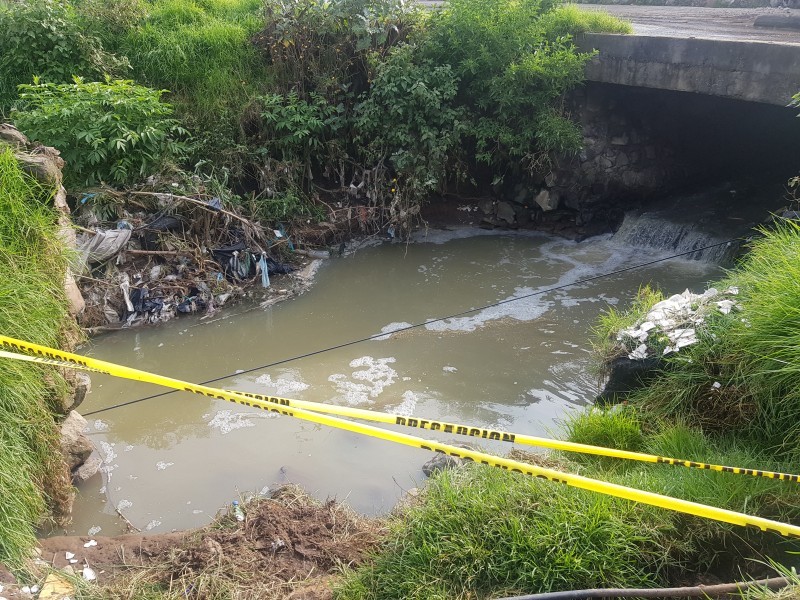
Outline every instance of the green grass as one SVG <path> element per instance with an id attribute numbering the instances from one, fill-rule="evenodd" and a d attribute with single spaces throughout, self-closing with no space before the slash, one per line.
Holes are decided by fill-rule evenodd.
<path id="1" fill-rule="evenodd" d="M 65 384 L 53 368 L 2 359 L 0 363 L 0 498 L 0 561 L 15 570 L 22 569 L 35 543 L 34 528 L 48 508 L 59 505 L 69 488 L 69 479 L 60 456 L 57 431 L 51 411 L 53 399 L 65 390 Z M 58 346 L 62 328 L 67 312 L 63 284 L 66 261 L 56 236 L 56 217 L 48 204 L 50 194 L 22 172 L 10 150 L 0 151 L 0 331 L 7 335 L 50 346 Z"/>
<path id="2" fill-rule="evenodd" d="M 661 582 L 659 575 L 668 565 L 668 558 L 659 548 L 661 532 L 669 529 L 669 520 L 663 519 L 656 528 L 645 519 L 653 512 L 628 502 L 529 477 L 477 465 L 444 471 L 428 482 L 422 501 L 395 518 L 384 546 L 371 564 L 349 574 L 335 592 L 337 600 L 386 599 L 433 600 L 500 597 L 518 594 L 609 586 L 653 586 Z"/>
<path id="3" fill-rule="evenodd" d="M 795 523 L 800 521 L 800 487 L 795 483 L 742 475 L 676 466 L 609 459 L 588 456 L 578 461 L 587 476 L 613 481 L 624 485 L 775 520 Z M 594 445 L 614 445 L 609 432 L 619 431 L 621 422 L 629 425 L 625 429 L 627 440 L 634 439 L 634 444 L 614 446 L 660 456 L 737 467 L 795 473 L 798 465 L 790 460 L 782 460 L 736 436 L 710 437 L 698 428 L 682 423 L 649 423 L 649 430 L 635 435 L 635 416 L 629 415 L 623 421 L 621 414 L 637 412 L 635 408 L 629 407 L 619 413 L 595 410 L 570 418 L 566 425 L 569 440 Z M 666 513 L 682 535 L 670 540 L 670 551 L 678 563 L 691 564 L 693 569 L 701 571 L 715 566 L 721 561 L 731 564 L 744 564 L 745 559 L 760 559 L 784 547 L 784 540 L 776 536 L 751 531 L 735 526 L 675 513 Z"/>
<path id="4" fill-rule="evenodd" d="M 152 87 L 169 89 L 172 93 L 169 99 L 175 106 L 177 114 L 200 142 L 200 155 L 214 156 L 217 165 L 224 165 L 226 156 L 231 161 L 241 139 L 241 120 L 247 115 L 247 108 L 262 91 L 268 79 L 267 72 L 249 39 L 264 25 L 257 0 L 164 0 L 150 3 L 147 16 L 137 27 L 129 30 L 121 44 L 121 52 L 130 59 L 136 80 Z"/>
<path id="5" fill-rule="evenodd" d="M 548 31 L 550 35 L 555 36 L 570 34 L 574 35 L 589 32 L 606 33 L 629 34 L 633 32 L 631 24 L 605 12 L 585 10 L 574 4 L 565 4 L 544 15 L 541 21 L 545 31 Z"/>

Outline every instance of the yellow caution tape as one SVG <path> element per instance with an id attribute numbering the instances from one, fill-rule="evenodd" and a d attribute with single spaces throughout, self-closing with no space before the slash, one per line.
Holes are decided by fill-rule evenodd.
<path id="1" fill-rule="evenodd" d="M 763 470 L 726 466 L 577 443 L 456 424 L 410 416 L 401 416 L 375 411 L 244 392 L 232 392 L 246 397 L 279 405 L 378 422 L 479 438 L 595 455 L 652 463 L 656 463 L 790 481 L 800 482 L 800 475 Z M 158 378 L 168 381 L 183 383 L 153 374 L 74 354 L 0 336 L 0 342 L 3 346 L 32 352 L 51 359 L 50 361 L 40 358 L 37 362 L 50 362 L 57 365 L 114 375 L 116 370 L 125 370 L 129 372 L 126 378 L 159 384 Z M 66 361 L 71 364 L 62 365 L 59 360 Z M 176 387 L 169 383 L 162 383 L 168 387 Z M 0 352 L 0 356 L 8 357 L 6 353 Z M 10 358 L 20 357 L 15 355 Z"/>
<path id="2" fill-rule="evenodd" d="M 800 538 L 800 527 L 789 524 L 684 500 L 537 466 L 476 451 L 453 446 L 301 409 L 257 399 L 246 395 L 189 383 L 33 344 L 0 336 L 0 345 L 10 348 L 18 352 L 30 352 L 39 356 L 30 356 L 0 350 L 0 357 L 50 364 L 73 368 L 88 369 L 130 379 L 148 382 L 286 415 L 329 426 L 443 454 L 596 492 L 730 524 L 753 527 L 787 536 Z"/>
<path id="3" fill-rule="evenodd" d="M 660 456 L 624 450 L 545 438 L 490 429 L 468 426 L 412 416 L 401 416 L 382 412 L 251 393 L 233 391 L 233 393 L 278 405 L 377 422 L 471 437 L 608 457 L 677 466 L 796 482 L 800 482 L 800 475 L 764 470 L 734 467 Z M 114 375 L 116 370 L 123 369 L 139 375 L 125 377 L 158 384 L 157 375 L 124 367 L 103 361 L 0 336 L 0 345 L 22 351 L 32 352 L 51 359 L 52 364 Z M 61 365 L 60 360 L 67 360 L 70 365 Z M 6 353 L 0 351 L 0 357 L 8 357 Z M 49 362 L 40 357 L 36 362 Z M 171 384 L 163 383 L 168 387 L 176 387 Z M 19 358 L 16 354 L 10 358 Z"/>

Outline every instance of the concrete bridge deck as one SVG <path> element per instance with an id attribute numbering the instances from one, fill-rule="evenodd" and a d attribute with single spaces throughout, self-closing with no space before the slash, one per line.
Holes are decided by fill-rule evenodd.
<path id="1" fill-rule="evenodd" d="M 587 65 L 586 76 L 588 80 L 623 85 L 697 93 L 775 105 L 786 106 L 794 94 L 800 91 L 800 30 L 792 28 L 795 20 L 800 21 L 800 11 L 788 9 L 722 9 L 687 7 L 666 7 L 581 5 L 588 10 L 604 10 L 631 22 L 635 35 L 586 34 L 577 41 L 582 50 L 596 49 L 600 53 Z M 767 16 L 770 22 L 788 25 L 783 27 L 758 27 L 755 23 Z"/>
<path id="2" fill-rule="evenodd" d="M 580 4 L 580 8 L 586 10 L 604 11 L 630 22 L 636 35 L 655 37 L 690 38 L 734 41 L 767 42 L 792 45 L 800 43 L 800 9 L 751 8 L 747 9 L 662 6 L 598 5 Z M 758 24 L 772 24 L 764 27 Z"/>

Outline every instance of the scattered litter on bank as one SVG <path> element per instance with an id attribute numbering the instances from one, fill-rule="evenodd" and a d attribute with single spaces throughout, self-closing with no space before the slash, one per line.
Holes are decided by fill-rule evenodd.
<path id="1" fill-rule="evenodd" d="M 629 348 L 628 359 L 639 360 L 658 355 L 669 355 L 698 342 L 698 329 L 712 313 L 728 314 L 733 310 L 740 310 L 740 305 L 734 297 L 739 294 L 737 287 L 731 287 L 722 292 L 713 287 L 700 294 L 695 294 L 687 290 L 655 304 L 636 325 L 620 331 L 617 336 L 617 340 Z"/>

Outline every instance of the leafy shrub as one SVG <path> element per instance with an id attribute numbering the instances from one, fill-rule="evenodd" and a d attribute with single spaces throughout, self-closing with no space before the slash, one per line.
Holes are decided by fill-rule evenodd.
<path id="1" fill-rule="evenodd" d="M 335 123 L 333 119 L 337 113 L 336 107 L 332 106 L 321 96 L 315 93 L 311 93 L 308 101 L 301 99 L 295 90 L 286 95 L 272 94 L 261 98 L 262 108 L 261 113 L 266 129 L 262 149 L 270 156 L 278 160 L 286 162 L 298 161 L 304 170 L 311 169 L 312 154 L 322 150 L 326 140 L 335 132 Z"/>
<path id="2" fill-rule="evenodd" d="M 172 117 L 172 107 L 160 100 L 163 91 L 135 85 L 130 81 L 108 79 L 103 83 L 95 82 L 87 83 L 77 77 L 72 84 L 38 83 L 20 86 L 21 110 L 14 111 L 12 116 L 16 125 L 30 137 L 59 149 L 66 163 L 65 181 L 66 185 L 80 188 L 103 182 L 118 184 L 131 183 L 159 169 L 166 160 L 177 159 L 185 154 L 188 145 L 181 139 L 187 134 Z"/>
<path id="3" fill-rule="evenodd" d="M 0 4 L 0 29 L 3 33 L 0 37 L 0 110 L 8 110 L 17 96 L 17 84 L 30 83 L 35 75 L 43 81 L 57 83 L 69 82 L 73 76 L 102 77 L 105 73 L 120 74 L 126 70 L 127 63 L 104 50 L 101 41 L 93 35 L 84 31 L 81 21 L 69 3 L 64 0 L 21 0 L 8 5 Z"/>
<path id="4" fill-rule="evenodd" d="M 422 46 L 423 54 L 437 64 L 449 64 L 460 81 L 457 102 L 469 111 L 471 122 L 469 127 L 477 161 L 493 166 L 499 174 L 512 165 L 532 171 L 544 161 L 549 151 L 567 152 L 577 150 L 581 139 L 578 129 L 561 114 L 560 101 L 564 93 L 582 80 L 584 65 L 589 55 L 577 52 L 568 35 L 555 35 L 546 25 L 544 18 L 556 5 L 552 0 L 452 0 L 432 18 L 427 38 Z"/>
<path id="5" fill-rule="evenodd" d="M 370 170 L 373 189 L 368 193 L 373 201 L 388 199 L 395 222 L 407 229 L 416 211 L 432 192 L 443 190 L 448 180 L 458 173 L 460 143 L 465 127 L 462 110 L 454 105 L 458 81 L 449 65 L 437 65 L 425 60 L 415 59 L 416 46 L 404 44 L 392 50 L 385 59 L 377 64 L 369 91 L 364 93 L 355 108 L 354 139 L 365 168 Z"/>
<path id="6" fill-rule="evenodd" d="M 332 103 L 347 99 L 352 101 L 368 87 L 370 62 L 368 57 L 376 52 L 381 57 L 394 45 L 403 40 L 421 18 L 419 9 L 401 0 L 342 0 L 335 2 L 321 2 L 317 0 L 266 0 L 267 27 L 256 37 L 256 43 L 263 49 L 280 92 L 287 93 L 295 88 L 303 98 L 312 91 L 323 95 Z"/>

